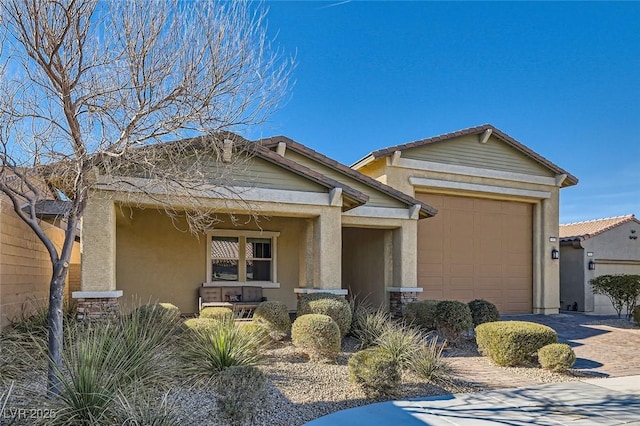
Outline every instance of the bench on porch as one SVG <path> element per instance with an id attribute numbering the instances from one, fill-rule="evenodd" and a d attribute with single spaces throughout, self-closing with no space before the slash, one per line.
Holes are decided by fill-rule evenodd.
<path id="1" fill-rule="evenodd" d="M 235 312 L 250 314 L 261 302 L 267 300 L 263 295 L 263 287 L 244 286 L 224 287 L 213 287 L 204 285 L 199 288 L 199 311 L 206 307 L 226 307 L 230 308 Z"/>

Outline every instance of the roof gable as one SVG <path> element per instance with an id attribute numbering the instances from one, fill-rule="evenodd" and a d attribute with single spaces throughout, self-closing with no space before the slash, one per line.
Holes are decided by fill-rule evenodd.
<path id="1" fill-rule="evenodd" d="M 382 196 L 390 198 L 397 201 L 402 205 L 408 206 L 421 205 L 420 214 L 421 217 L 430 217 L 436 214 L 437 210 L 430 206 L 419 200 L 380 182 L 330 158 L 304 145 L 283 136 L 277 136 L 257 141 L 264 147 L 271 149 L 275 148 L 281 143 L 286 144 L 286 147 L 319 165 L 318 169 L 322 168 L 326 168 L 336 172 L 331 174 L 337 180 L 351 182 L 356 182 L 360 185 L 381 194 Z M 272 151 L 275 155 L 279 155 Z"/>
<path id="2" fill-rule="evenodd" d="M 409 158 L 426 159 L 432 161 L 451 162 L 469 166 L 482 167 L 489 167 L 510 171 L 514 171 L 532 174 L 555 175 L 568 175 L 564 181 L 563 186 L 575 185 L 578 181 L 576 177 L 530 149 L 493 126 L 489 124 L 466 129 L 404 144 L 394 146 L 375 151 L 354 164 L 354 167 L 362 167 L 370 161 L 376 159 L 391 156 L 398 151 Z M 465 151 L 465 145 L 472 141 L 477 144 L 473 146 L 485 145 L 484 154 L 477 150 L 470 153 Z M 512 161 L 508 162 L 502 161 L 509 155 Z M 425 151 L 424 147 L 431 147 L 430 151 Z M 424 153 L 424 158 L 420 154 L 421 149 Z"/>
<path id="3" fill-rule="evenodd" d="M 559 234 L 561 241 L 565 241 L 584 240 L 595 236 L 629 222 L 634 222 L 640 224 L 633 214 L 628 215 L 619 216 L 565 224 L 561 224 Z"/>

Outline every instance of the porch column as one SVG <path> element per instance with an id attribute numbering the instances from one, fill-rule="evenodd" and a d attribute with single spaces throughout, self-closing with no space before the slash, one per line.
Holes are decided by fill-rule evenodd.
<path id="1" fill-rule="evenodd" d="M 81 290 L 72 293 L 72 297 L 78 301 L 78 319 L 88 319 L 110 315 L 118 309 L 118 298 L 122 296 L 122 291 L 116 290 L 116 220 L 114 203 L 109 199 L 103 199 L 96 196 L 89 198 L 83 215 L 81 241 Z"/>
<path id="2" fill-rule="evenodd" d="M 557 314 L 559 310 L 560 278 L 559 267 L 560 259 L 552 259 L 552 250 L 560 250 L 559 231 L 559 188 L 553 188 L 550 199 L 543 199 L 534 205 L 534 253 L 533 266 L 534 270 L 533 295 L 533 312 L 541 314 Z"/>
<path id="3" fill-rule="evenodd" d="M 422 292 L 422 288 L 417 287 L 417 220 L 408 220 L 403 223 L 401 227 L 393 231 L 393 286 L 386 289 L 389 294 L 389 307 L 392 317 L 397 318 L 402 318 L 406 305 L 411 302 L 417 301 L 419 292 Z"/>
<path id="4" fill-rule="evenodd" d="M 341 211 L 339 207 L 325 209 L 314 221 L 313 231 L 314 247 L 314 256 L 313 287 L 321 289 L 341 289 L 341 266 L 342 244 Z"/>

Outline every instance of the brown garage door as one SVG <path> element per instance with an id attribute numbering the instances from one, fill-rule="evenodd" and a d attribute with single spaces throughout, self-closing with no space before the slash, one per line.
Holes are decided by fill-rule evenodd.
<path id="1" fill-rule="evenodd" d="M 418 285 L 424 289 L 420 299 L 449 299 L 467 301 L 478 298 L 486 299 L 496 304 L 501 313 L 532 313 L 532 205 L 525 203 L 433 194 L 416 194 L 417 198 L 438 209 L 436 217 L 420 221 L 418 228 Z"/>

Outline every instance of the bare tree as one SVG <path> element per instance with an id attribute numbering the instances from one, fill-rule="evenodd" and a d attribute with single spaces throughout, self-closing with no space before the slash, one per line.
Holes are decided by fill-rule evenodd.
<path id="1" fill-rule="evenodd" d="M 63 291 L 72 248 L 89 193 L 108 184 L 131 193 L 133 201 L 140 192 L 156 198 L 170 212 L 176 212 L 163 193 L 192 195 L 201 190 L 214 191 L 229 184 L 225 179 L 236 164 L 228 158 L 230 133 L 264 122 L 286 93 L 292 64 L 271 46 L 266 34 L 265 9 L 246 2 L 184 2 L 176 0 L 101 2 L 97 0 L 3 0 L 0 7 L 0 35 L 5 50 L 0 54 L 0 190 L 10 199 L 17 215 L 32 229 L 47 249 L 53 267 L 49 298 L 49 383 L 51 392 L 59 392 L 54 367 L 61 364 Z M 57 249 L 44 232 L 37 217 L 38 204 L 55 196 L 63 202 L 64 244 Z M 206 226 L 213 213 L 194 202 L 180 207 L 193 227 Z M 199 165 L 211 163 L 211 159 L 223 159 L 223 167 L 204 173 Z M 249 147 L 246 143 L 232 145 L 235 150 Z"/>

